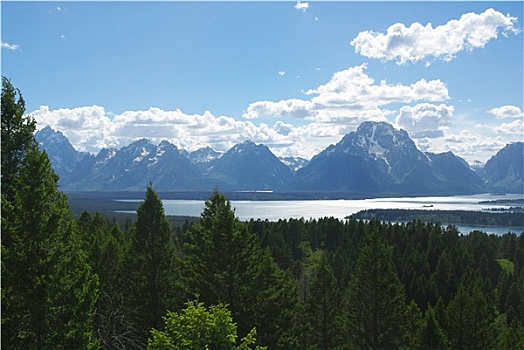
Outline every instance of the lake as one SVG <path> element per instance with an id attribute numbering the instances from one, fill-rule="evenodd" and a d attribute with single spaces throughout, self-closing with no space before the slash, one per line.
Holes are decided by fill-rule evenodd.
<path id="1" fill-rule="evenodd" d="M 480 204 L 481 201 L 491 201 L 505 199 L 523 199 L 523 194 L 494 195 L 484 194 L 477 195 L 434 197 L 411 197 L 389 198 L 378 198 L 354 200 L 300 200 L 278 201 L 230 201 L 235 210 L 236 216 L 242 221 L 257 219 L 273 221 L 292 218 L 317 219 L 325 217 L 334 217 L 340 219 L 366 209 L 417 209 L 440 210 L 462 210 L 479 211 L 494 208 L 507 208 L 516 204 Z M 196 200 L 178 200 L 169 199 L 162 200 L 166 215 L 189 216 L 200 216 L 204 207 L 204 201 Z M 503 234 L 509 231 L 517 233 L 524 231 L 524 227 L 494 227 L 472 226 L 457 226 L 462 233 L 468 233 L 475 229 L 490 233 Z"/>

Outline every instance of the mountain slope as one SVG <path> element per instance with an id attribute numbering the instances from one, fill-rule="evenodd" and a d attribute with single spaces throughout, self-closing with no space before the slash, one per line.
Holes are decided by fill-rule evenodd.
<path id="1" fill-rule="evenodd" d="M 72 172 L 80 161 L 90 154 L 83 152 L 79 152 L 74 148 L 66 137 L 59 131 L 54 131 L 51 127 L 47 126 L 35 133 L 35 138 L 38 143 L 40 148 L 46 151 L 51 161 L 53 168 L 60 178 L 61 179 L 67 178 Z"/>
<path id="2" fill-rule="evenodd" d="M 491 191 L 496 192 L 523 193 L 524 189 L 523 173 L 524 171 L 524 143 L 522 142 L 508 144 L 495 155 L 488 160 L 483 169 L 479 171 L 480 177 L 484 180 Z"/>
<path id="3" fill-rule="evenodd" d="M 166 191 L 189 190 L 199 189 L 203 184 L 199 171 L 186 157 L 182 156 L 175 146 L 166 141 L 157 146 L 146 139 L 142 139 L 118 150 L 110 149 L 102 149 L 98 155 L 80 162 L 64 186 L 64 190 L 81 190 L 92 191 L 109 190 L 118 191 L 143 190 L 149 182 L 153 183 L 157 189 Z"/>
<path id="4" fill-rule="evenodd" d="M 405 131 L 396 129 L 388 123 L 365 122 L 354 132 L 347 134 L 335 145 L 331 145 L 308 162 L 294 163 L 294 159 L 280 160 L 265 145 L 257 145 L 250 141 L 236 145 L 224 154 L 205 148 L 189 153 L 166 141 L 155 145 L 145 138 L 120 149 L 102 149 L 96 156 L 76 151 L 64 135 L 47 127 L 36 133 L 42 148 L 48 152 L 52 163 L 60 177 L 60 189 L 68 191 L 142 191 L 151 181 L 158 191 L 208 191 L 216 187 L 223 191 L 243 191 L 272 190 L 294 192 L 338 192 L 369 197 L 376 196 L 404 196 L 469 194 L 487 192 L 488 188 L 478 174 L 489 184 L 489 190 L 500 192 L 523 192 L 523 142 L 510 144 L 494 156 L 481 171 L 476 172 L 462 159 L 450 152 L 438 154 L 421 152 Z M 293 170 L 300 166 L 295 174 Z"/>
<path id="5" fill-rule="evenodd" d="M 330 146 L 312 159 L 308 166 L 298 171 L 295 180 L 288 188 L 292 190 L 306 191 L 311 190 L 315 191 L 344 192 L 365 195 L 408 195 L 453 194 L 457 190 L 464 194 L 482 192 L 482 181 L 458 158 L 451 154 L 444 156 L 422 153 L 404 130 L 396 130 L 389 123 L 363 122 L 356 131 L 344 136 L 338 144 Z M 454 177 L 460 178 L 460 187 L 454 183 Z M 450 167 L 451 162 L 455 168 Z"/>
<path id="6" fill-rule="evenodd" d="M 209 147 L 204 147 L 190 153 L 188 155 L 189 160 L 193 164 L 199 169 L 203 171 L 208 168 L 213 161 L 221 157 L 224 153 L 216 151 Z"/>
<path id="7" fill-rule="evenodd" d="M 246 141 L 243 143 L 237 144 L 222 156 L 212 162 L 204 174 L 207 180 L 222 189 L 227 190 L 272 190 L 280 188 L 291 180 L 293 175 L 290 169 L 284 164 L 264 145 L 257 145 L 250 141 Z"/>

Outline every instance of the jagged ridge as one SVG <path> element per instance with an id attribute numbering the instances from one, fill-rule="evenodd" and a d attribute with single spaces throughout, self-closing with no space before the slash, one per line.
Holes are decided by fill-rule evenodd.
<path id="1" fill-rule="evenodd" d="M 208 147 L 189 153 L 166 141 L 161 142 L 158 146 L 146 139 L 142 139 L 120 149 L 103 149 L 96 156 L 75 151 L 65 136 L 47 127 L 38 132 L 36 136 L 48 153 L 56 169 L 61 169 L 66 158 L 75 160 L 65 162 L 70 168 L 59 172 L 61 188 L 66 191 L 125 190 L 141 191 L 150 181 L 160 191 L 206 191 L 216 188 L 229 191 L 252 190 L 270 190 L 312 192 L 341 192 L 366 196 L 440 195 L 481 193 L 491 190 L 465 161 L 450 152 L 438 154 L 420 152 L 405 130 L 398 130 L 388 123 L 365 122 L 355 131 L 344 136 L 339 143 L 330 146 L 309 161 L 292 159 L 280 160 L 266 146 L 247 141 L 236 145 L 225 153 L 217 152 Z M 522 142 L 519 148 L 503 159 L 512 160 L 514 167 L 504 166 L 490 160 L 483 173 L 489 184 L 502 182 L 493 180 L 491 167 L 503 170 L 507 169 L 510 173 L 503 181 L 507 189 L 522 191 Z M 514 158 L 520 156 L 520 163 L 515 163 Z M 297 172 L 292 170 L 299 163 Z"/>

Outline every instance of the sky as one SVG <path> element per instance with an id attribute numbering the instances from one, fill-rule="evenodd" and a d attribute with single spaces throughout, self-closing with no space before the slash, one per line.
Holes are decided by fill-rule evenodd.
<path id="1" fill-rule="evenodd" d="M 156 143 L 166 140 L 189 152 L 207 146 L 224 152 L 235 144 L 247 140 L 266 145 L 278 156 L 297 156 L 309 159 L 366 121 L 384 121 L 407 131 L 420 150 L 437 153 L 450 151 L 470 162 L 485 162 L 508 143 L 524 140 L 523 111 L 523 2 L 416 2 L 292 1 L 246 2 L 17 2 L 1 1 L 1 71 L 21 92 L 26 103 L 26 113 L 36 118 L 38 130 L 48 125 L 66 135 L 77 150 L 95 153 L 105 147 L 120 148 L 140 138 L 147 138 Z"/>

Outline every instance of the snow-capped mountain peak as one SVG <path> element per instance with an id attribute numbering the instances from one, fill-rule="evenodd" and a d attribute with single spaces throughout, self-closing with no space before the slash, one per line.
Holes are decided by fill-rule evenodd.
<path id="1" fill-rule="evenodd" d="M 189 153 L 189 158 L 190 160 L 193 164 L 208 163 L 221 157 L 224 153 L 216 151 L 209 147 L 205 147 L 197 150 L 193 152 Z"/>

